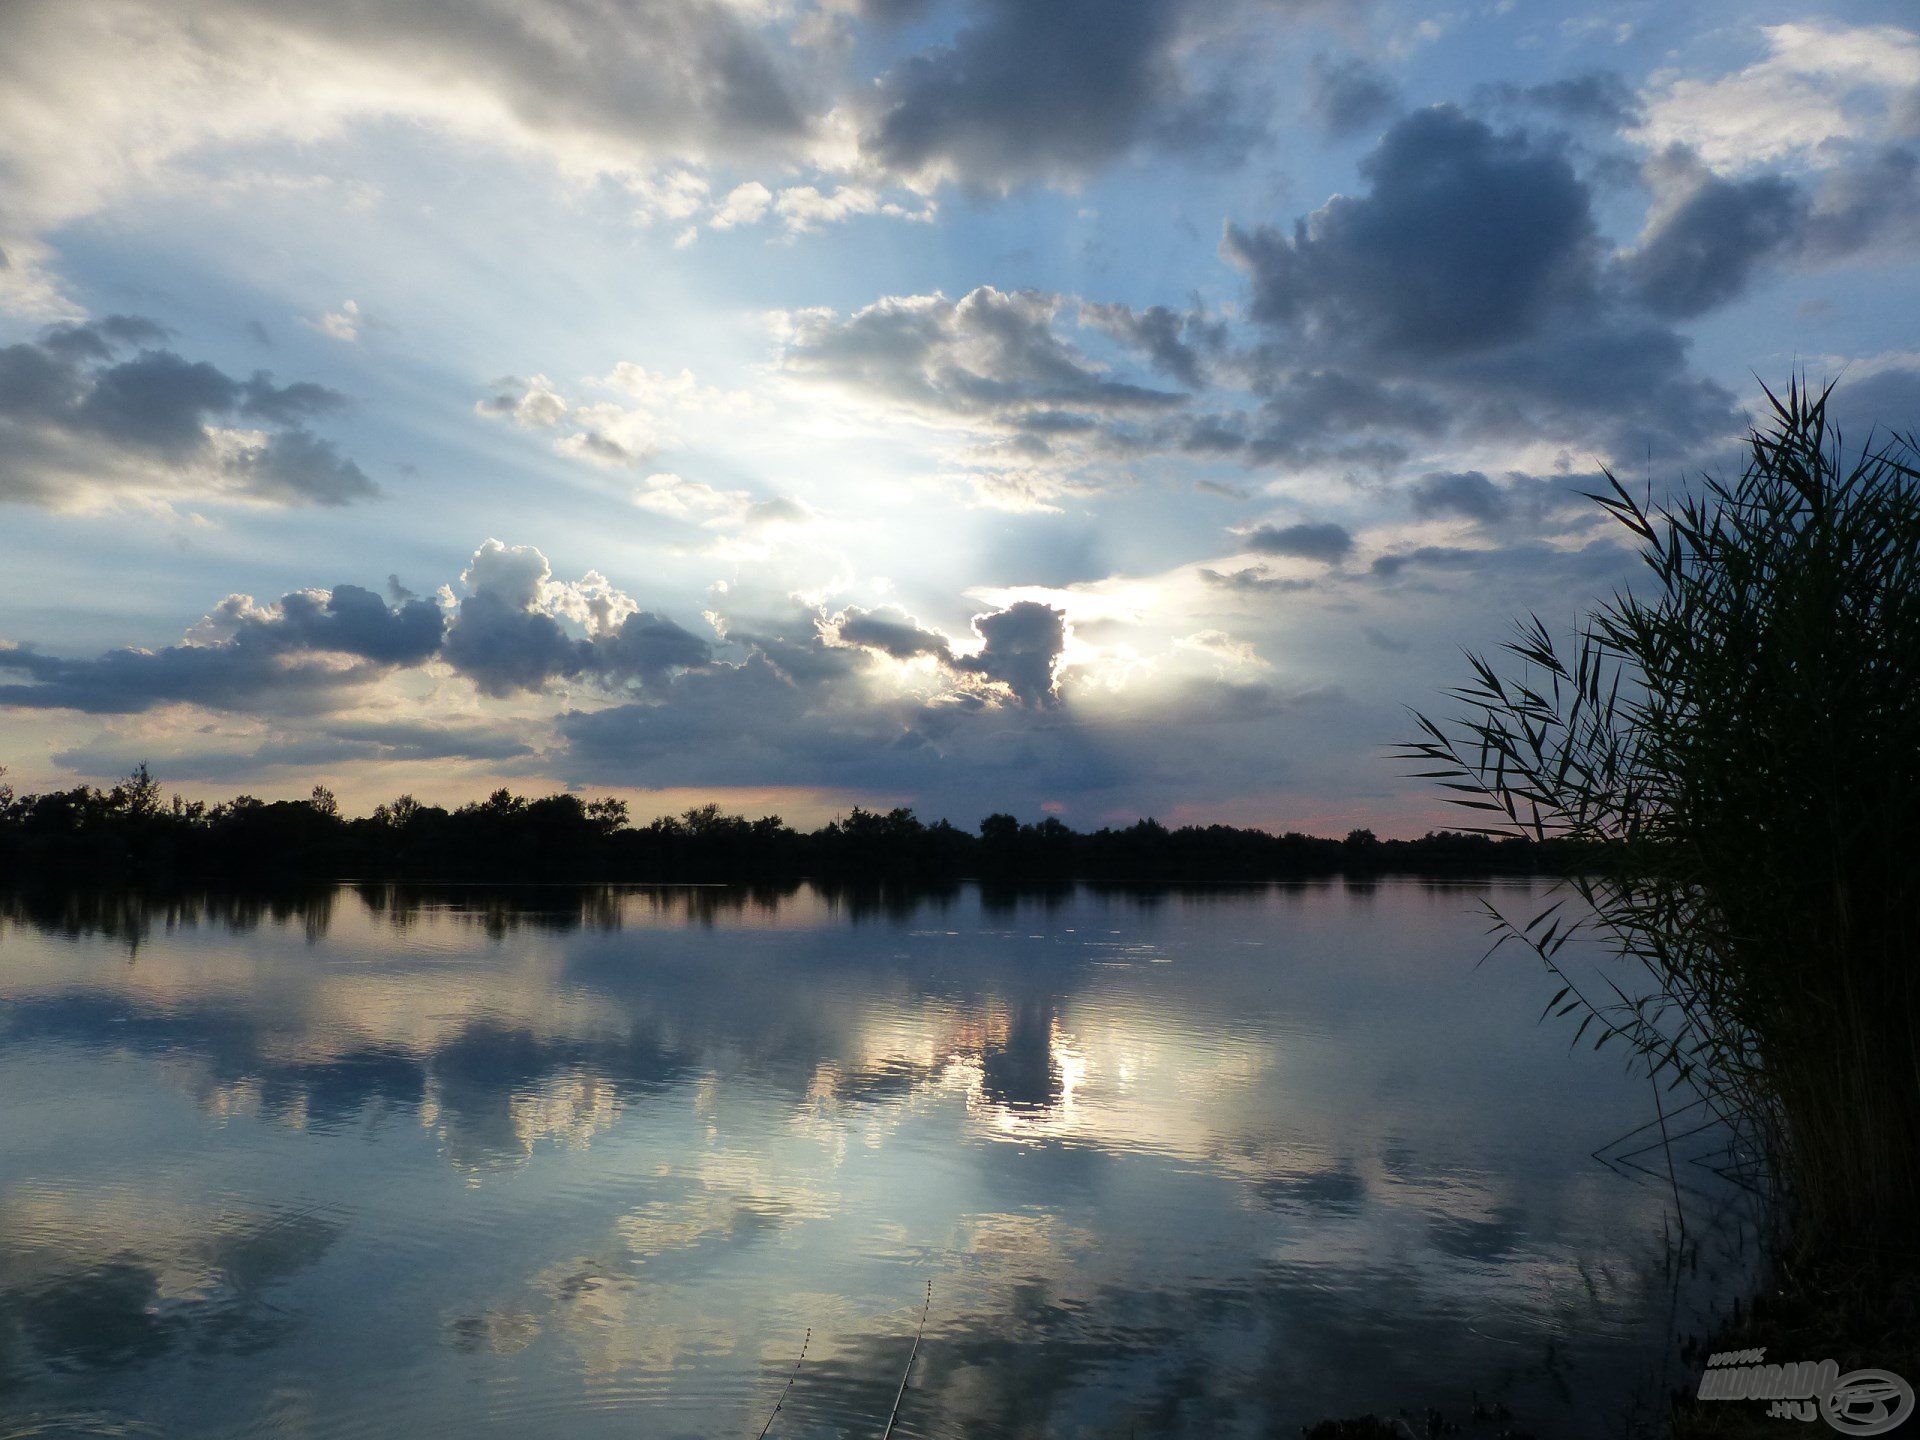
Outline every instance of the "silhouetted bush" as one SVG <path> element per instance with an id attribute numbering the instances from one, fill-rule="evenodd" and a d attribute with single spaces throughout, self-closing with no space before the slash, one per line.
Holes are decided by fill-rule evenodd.
<path id="1" fill-rule="evenodd" d="M 1920 930 L 1916 930 L 1916 825 L 1920 825 L 1920 476 L 1909 441 L 1849 456 L 1827 424 L 1826 399 L 1795 386 L 1775 404 L 1771 429 L 1753 434 L 1747 469 L 1732 483 L 1710 480 L 1668 512 L 1636 500 L 1617 484 L 1601 502 L 1640 542 L 1653 583 L 1598 610 L 1568 652 L 1535 621 L 1510 648 L 1517 675 L 1474 658 L 1465 719 L 1446 727 L 1429 722 L 1412 751 L 1504 833 L 1592 843 L 1594 868 L 1577 882 L 1582 905 L 1559 906 L 1513 928 L 1566 984 L 1550 1006 L 1630 1048 L 1661 1082 L 1689 1086 L 1704 1105 L 1736 1126 L 1768 1162 L 1782 1217 L 1800 1245 L 1912 1254 L 1903 1216 L 1920 1190 Z M 1560 968 L 1568 936 L 1594 924 L 1645 977 L 1601 994 Z"/>
<path id="2" fill-rule="evenodd" d="M 855 810 L 808 834 L 777 819 L 725 815 L 712 804 L 633 827 L 623 801 L 562 794 L 526 798 L 504 790 L 451 811 L 401 796 L 362 818 L 342 817 L 332 795 L 318 787 L 308 800 L 264 802 L 246 794 L 217 806 L 166 798 L 143 766 L 120 785 L 20 796 L 0 788 L 0 872 L 11 875 L 110 880 L 226 879 L 284 881 L 406 877 L 483 880 L 772 881 L 799 878 L 922 883 L 968 877 L 1019 883 L 1043 880 L 1241 881 L 1347 872 L 1526 873 L 1567 864 L 1572 846 L 1444 831 L 1411 841 L 1379 840 L 1364 831 L 1340 840 L 1220 826 L 1168 828 L 1153 820 L 1081 834 L 1052 817 L 1028 824 L 1006 814 L 987 817 L 976 836 L 941 820 L 927 825 L 909 809 Z"/>

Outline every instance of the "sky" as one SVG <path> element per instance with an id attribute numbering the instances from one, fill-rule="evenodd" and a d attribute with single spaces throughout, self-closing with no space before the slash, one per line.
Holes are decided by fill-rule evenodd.
<path id="1" fill-rule="evenodd" d="M 861 803 L 972 823 L 993 810 L 1090 826 L 1138 819 L 1410 834 L 1461 819 L 1388 752 L 1520 615 L 1562 628 L 1634 576 L 1634 555 L 1587 497 L 1607 471 L 1658 494 L 1732 464 L 1771 383 L 1831 380 L 1850 435 L 1920 428 L 1920 25 L 1910 1 L 1420 5 L 1368 0 L 11 0 L 0 8 L 0 763 L 20 791 L 110 780 L 140 762 L 187 795 L 300 795 L 324 783 L 353 811 L 402 793 L 451 804 L 500 786 L 624 795 L 640 818 L 705 802 L 811 825 Z"/>

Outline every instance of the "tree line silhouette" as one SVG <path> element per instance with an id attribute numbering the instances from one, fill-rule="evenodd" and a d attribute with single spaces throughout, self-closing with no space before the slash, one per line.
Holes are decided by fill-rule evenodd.
<path id="1" fill-rule="evenodd" d="M 166 794 L 144 765 L 116 785 L 17 795 L 0 781 L 0 874 L 93 880 L 426 878 L 472 880 L 761 881 L 805 877 L 844 880 L 1250 880 L 1345 873 L 1531 873 L 1564 868 L 1577 860 L 1579 846 L 1441 830 L 1414 840 L 1381 839 L 1361 828 L 1340 839 L 1217 825 L 1170 828 L 1149 817 L 1127 827 L 1078 832 L 1053 817 L 1027 824 L 1008 814 L 990 815 L 971 833 L 940 819 L 929 824 L 904 807 L 881 812 L 858 808 L 809 833 L 773 817 L 750 819 L 708 805 L 634 826 L 625 801 L 563 793 L 528 798 L 505 789 L 450 811 L 403 795 L 362 817 L 344 816 L 331 792 L 316 786 L 308 799 L 265 801 L 244 794 L 215 805 Z"/>

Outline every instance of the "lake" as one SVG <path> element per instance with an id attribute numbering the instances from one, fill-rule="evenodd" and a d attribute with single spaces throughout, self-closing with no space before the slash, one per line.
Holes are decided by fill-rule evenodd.
<path id="1" fill-rule="evenodd" d="M 1524 955 L 1486 951 L 1485 902 L 1525 909 L 1535 883 L 1337 882 L 1182 890 L 891 893 L 632 887 L 409 890 L 367 886 L 263 900 L 72 895 L 0 898 L 0 1435 L 757 1437 L 880 1437 L 925 1317 L 895 1436 L 1276 1436 L 1328 1415 L 1500 1401 L 1541 1435 L 1615 1435 L 1664 1392 L 1674 1338 L 1724 1278 L 1697 1257 L 1672 1265 L 1669 1177 L 1601 1163 L 1591 1153 L 1656 1118 L 1650 1084 L 1538 1016 L 1553 986 Z"/>

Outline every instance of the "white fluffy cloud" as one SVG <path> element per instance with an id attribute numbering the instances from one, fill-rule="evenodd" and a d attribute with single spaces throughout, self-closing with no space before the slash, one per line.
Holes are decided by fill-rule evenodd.
<path id="1" fill-rule="evenodd" d="M 1712 78 L 1670 73 L 1655 77 L 1644 96 L 1645 118 L 1636 137 L 1657 150 L 1678 144 L 1694 150 L 1712 167 L 1734 170 L 1782 159 L 1816 165 L 1838 161 L 1832 142 L 1873 142 L 1920 131 L 1920 34 L 1892 26 L 1849 27 L 1830 23 L 1786 23 L 1763 28 L 1766 56 L 1740 70 Z"/>
<path id="2" fill-rule="evenodd" d="M 571 457 L 606 466 L 630 468 L 643 466 L 680 442 L 686 422 L 693 417 L 738 414 L 753 408 L 751 396 L 703 385 L 690 371 L 654 372 L 630 362 L 620 362 L 608 375 L 585 381 L 589 389 L 614 398 L 571 401 L 542 373 L 529 379 L 506 375 L 492 382 L 490 393 L 475 404 L 476 413 L 507 420 L 526 429 L 552 432 L 554 449 Z"/>

